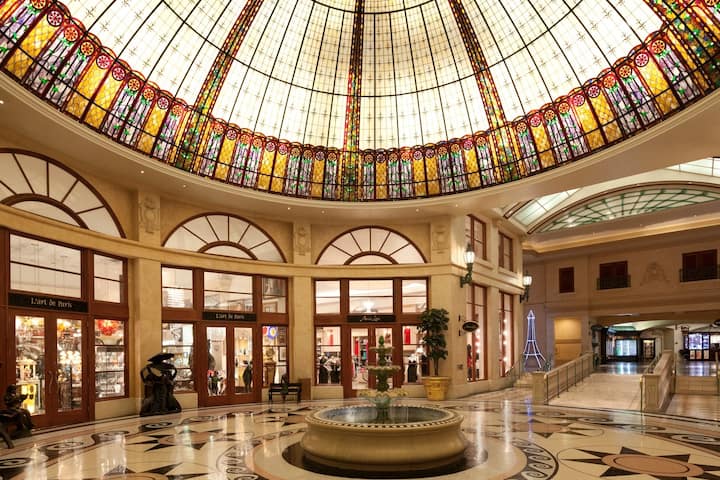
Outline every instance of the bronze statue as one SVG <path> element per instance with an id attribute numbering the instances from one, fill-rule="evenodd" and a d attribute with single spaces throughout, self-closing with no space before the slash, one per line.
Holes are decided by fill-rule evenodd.
<path id="1" fill-rule="evenodd" d="M 27 397 L 27 395 L 19 393 L 16 385 L 8 385 L 3 399 L 7 409 L 0 410 L 0 434 L 9 448 L 13 448 L 13 444 L 10 438 L 19 438 L 31 435 L 31 430 L 34 426 L 32 421 L 30 412 L 21 406 L 23 402 Z M 5 427 L 6 423 L 15 425 L 15 431 L 10 435 Z"/>
<path id="2" fill-rule="evenodd" d="M 181 411 L 181 406 L 173 394 L 174 386 L 174 380 L 177 374 L 177 369 L 173 364 L 166 361 L 174 357 L 173 353 L 159 353 L 148 359 L 150 363 L 143 368 L 140 373 L 141 378 L 145 386 L 145 397 L 143 401 L 140 413 L 141 416 L 170 413 L 177 413 Z"/>

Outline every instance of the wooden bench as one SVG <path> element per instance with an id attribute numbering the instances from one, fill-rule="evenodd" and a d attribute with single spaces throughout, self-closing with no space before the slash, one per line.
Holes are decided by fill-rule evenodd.
<path id="1" fill-rule="evenodd" d="M 289 383 L 272 383 L 270 384 L 268 396 L 269 396 L 269 400 L 272 404 L 273 398 L 273 394 L 278 394 L 282 397 L 283 403 L 288 395 L 293 395 L 296 397 L 296 401 L 299 403 L 301 396 L 301 383 L 287 382 Z"/>

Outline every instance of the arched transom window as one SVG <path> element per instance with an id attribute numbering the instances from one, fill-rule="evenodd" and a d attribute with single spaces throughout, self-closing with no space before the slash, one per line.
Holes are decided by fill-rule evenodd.
<path id="1" fill-rule="evenodd" d="M 91 185 L 71 170 L 49 159 L 30 152 L 0 149 L 0 202 L 6 205 L 72 225 L 117 237 L 125 237 L 121 226 L 105 201 Z"/>
<path id="2" fill-rule="evenodd" d="M 362 227 L 342 234 L 326 247 L 318 258 L 317 264 L 336 265 L 364 264 L 368 265 L 387 264 L 404 264 L 425 263 L 425 259 L 416 246 L 408 239 L 400 234 L 384 228 L 372 227 Z"/>
<path id="3" fill-rule="evenodd" d="M 205 214 L 190 219 L 178 226 L 168 237 L 164 244 L 166 247 L 233 257 L 274 262 L 285 262 L 283 255 L 273 240 L 259 227 L 241 218 L 224 214 Z"/>

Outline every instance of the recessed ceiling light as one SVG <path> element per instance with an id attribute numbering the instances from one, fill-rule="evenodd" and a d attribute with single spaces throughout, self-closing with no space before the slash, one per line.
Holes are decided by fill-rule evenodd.
<path id="1" fill-rule="evenodd" d="M 322 210 L 321 213 L 324 214 L 325 214 L 325 210 Z"/>
<path id="2" fill-rule="evenodd" d="M 287 210 L 291 210 L 291 207 L 287 207 Z"/>
<path id="3" fill-rule="evenodd" d="M 187 188 L 187 185 L 186 184 L 182 184 L 182 188 Z"/>
<path id="4" fill-rule="evenodd" d="M 418 212 L 421 210 L 418 208 L 416 208 L 415 211 Z"/>
<path id="5" fill-rule="evenodd" d="M 143 174 L 146 172 L 144 170 L 140 170 L 140 173 Z"/>
<path id="6" fill-rule="evenodd" d="M 4 100 L 0 100 L 0 105 L 3 105 L 4 104 Z"/>

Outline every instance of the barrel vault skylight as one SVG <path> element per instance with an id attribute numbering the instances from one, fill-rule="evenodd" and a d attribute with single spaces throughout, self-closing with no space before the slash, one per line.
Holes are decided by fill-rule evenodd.
<path id="1" fill-rule="evenodd" d="M 299 197 L 351 201 L 396 200 L 448 194 L 501 184 L 573 161 L 649 127 L 719 87 L 720 12 L 715 1 L 665 2 L 646 0 L 508 0 L 394 0 L 194 0 L 99 0 L 91 1 L 10 0 L 0 3 L 0 69 L 53 106 L 112 139 L 180 169 L 247 188 Z"/>

